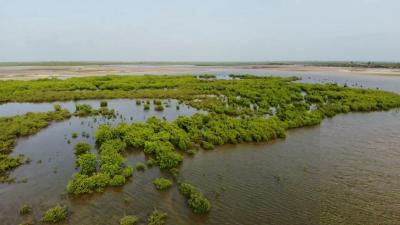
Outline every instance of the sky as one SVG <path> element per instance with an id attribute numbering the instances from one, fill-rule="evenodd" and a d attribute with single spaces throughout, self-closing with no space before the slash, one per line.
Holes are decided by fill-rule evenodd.
<path id="1" fill-rule="evenodd" d="M 196 0 L 17 0 L 0 0 L 0 61 L 192 61 L 294 61 L 313 60 L 400 61 L 400 0 Z"/>

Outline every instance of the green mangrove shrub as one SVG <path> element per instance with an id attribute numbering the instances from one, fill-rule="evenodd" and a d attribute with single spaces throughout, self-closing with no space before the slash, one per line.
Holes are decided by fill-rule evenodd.
<path id="1" fill-rule="evenodd" d="M 132 225 L 136 224 L 139 220 L 140 219 L 136 216 L 132 215 L 127 215 L 120 219 L 119 224 L 122 225 Z"/>
<path id="2" fill-rule="evenodd" d="M 147 220 L 147 224 L 150 225 L 164 225 L 166 224 L 167 214 L 163 212 L 156 210 L 154 210 L 150 215 Z"/>
<path id="3" fill-rule="evenodd" d="M 146 168 L 144 163 L 137 163 L 136 165 L 136 169 L 139 171 L 144 171 L 145 169 Z"/>
<path id="4" fill-rule="evenodd" d="M 41 220 L 42 222 L 47 223 L 56 223 L 67 220 L 67 207 L 65 206 L 58 205 L 46 211 Z"/>
<path id="5" fill-rule="evenodd" d="M 192 211 L 197 214 L 203 214 L 209 212 L 211 209 L 211 204 L 207 198 L 199 191 L 193 186 L 189 184 L 185 183 L 181 183 L 179 189 L 181 194 L 187 198 L 187 202 Z"/>
<path id="6" fill-rule="evenodd" d="M 91 149 L 91 146 L 89 144 L 81 142 L 77 142 L 77 143 L 74 147 L 74 154 L 77 156 L 88 153 L 90 153 Z"/>
<path id="7" fill-rule="evenodd" d="M 153 183 L 156 188 L 156 189 L 160 190 L 164 190 L 169 189 L 172 185 L 172 181 L 168 180 L 170 179 L 162 178 L 156 178 L 153 182 Z"/>

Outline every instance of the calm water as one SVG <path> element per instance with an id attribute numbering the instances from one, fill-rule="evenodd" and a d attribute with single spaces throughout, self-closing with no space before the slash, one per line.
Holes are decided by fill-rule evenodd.
<path id="1" fill-rule="evenodd" d="M 154 114 L 172 121 L 178 114 L 191 116 L 196 110 L 184 105 L 176 112 L 176 101 L 171 101 L 171 107 L 162 112 L 151 111 L 144 113 L 142 106 L 137 107 L 133 100 L 109 100 L 109 108 L 118 110 L 119 116 L 112 120 L 74 117 L 67 121 L 54 124 L 35 135 L 20 139 L 14 151 L 15 154 L 23 153 L 32 159 L 31 164 L 20 167 L 11 174 L 18 179 L 16 184 L 0 184 L 0 224 L 17 224 L 24 219 L 18 215 L 19 206 L 27 202 L 34 207 L 32 217 L 39 219 L 44 210 L 60 202 L 68 204 L 71 211 L 69 224 L 117 224 L 118 219 L 126 214 L 139 215 L 143 220 L 155 207 L 168 213 L 168 224 L 246 225 L 261 224 L 280 224 L 284 225 L 301 224 L 400 224 L 400 112 L 396 110 L 372 113 L 352 113 L 325 120 L 320 126 L 291 130 L 285 140 L 279 140 L 266 144 L 247 144 L 222 146 L 213 151 L 201 151 L 193 157 L 185 157 L 181 170 L 180 179 L 195 185 L 209 198 L 213 205 L 213 210 L 206 216 L 195 216 L 187 207 L 184 199 L 178 192 L 176 186 L 165 192 L 156 191 L 152 183 L 154 178 L 168 175 L 162 174 L 157 167 L 141 172 L 136 172 L 132 180 L 120 189 L 108 189 L 105 193 L 77 199 L 65 194 L 65 186 L 75 169 L 75 159 L 72 146 L 80 139 L 94 145 L 93 132 L 100 123 L 114 124 L 121 121 L 141 121 Z M 52 109 L 52 104 L 5 104 L 0 106 L 0 116 L 19 114 L 29 111 L 47 111 Z M 383 79 L 376 84 L 363 81 L 364 87 L 378 85 L 382 87 L 395 87 L 387 90 L 400 92 L 400 78 L 395 81 Z M 127 155 L 129 163 L 143 162 L 145 158 L 141 152 L 132 152 Z M 90 139 L 80 137 L 67 144 L 72 132 L 83 132 L 91 133 Z M 62 105 L 73 111 L 75 102 L 66 102 Z M 90 100 L 85 102 L 97 107 L 100 101 Z M 353 81 L 360 82 L 356 76 Z M 313 76 L 314 82 L 319 80 Z"/>

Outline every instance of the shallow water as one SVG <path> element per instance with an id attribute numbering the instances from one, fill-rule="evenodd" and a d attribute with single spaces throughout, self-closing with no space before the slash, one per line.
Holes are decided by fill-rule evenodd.
<path id="1" fill-rule="evenodd" d="M 67 204 L 71 211 L 69 224 L 116 224 L 121 217 L 127 214 L 139 215 L 144 223 L 146 217 L 155 207 L 168 213 L 168 224 L 183 224 L 231 225 L 276 224 L 288 225 L 305 224 L 397 224 L 400 219 L 400 173 L 400 112 L 396 110 L 385 112 L 347 114 L 324 120 L 320 126 L 290 130 L 285 140 L 278 140 L 270 143 L 230 145 L 220 147 L 213 151 L 200 151 L 193 157 L 185 157 L 181 170 L 180 179 L 193 184 L 201 190 L 211 201 L 213 208 L 209 214 L 204 216 L 193 215 L 187 206 L 183 197 L 179 194 L 176 186 L 165 192 L 156 191 L 152 183 L 154 178 L 167 175 L 161 173 L 156 166 L 143 172 L 135 172 L 133 179 L 121 188 L 107 189 L 105 193 L 83 198 L 74 198 L 65 194 L 66 184 L 74 171 L 75 161 L 73 146 L 77 141 L 82 140 L 94 145 L 93 132 L 100 122 L 114 124 L 121 121 L 141 121 L 154 114 L 172 121 L 178 114 L 190 116 L 197 110 L 185 106 L 176 112 L 176 101 L 171 101 L 171 107 L 162 112 L 149 111 L 144 113 L 142 106 L 136 106 L 135 100 L 108 100 L 110 109 L 115 109 L 121 114 L 114 120 L 99 119 L 95 123 L 93 118 L 72 118 L 66 121 L 53 124 L 36 135 L 20 139 L 13 154 L 23 153 L 32 159 L 31 164 L 22 166 L 13 172 L 12 176 L 17 178 L 17 184 L 0 184 L 0 212 L 1 224 L 16 224 L 31 217 L 38 219 L 45 210 L 60 202 Z M 30 104 L 24 103 L 20 104 L 9 103 L 0 106 L 0 116 L 19 114 L 29 111 L 48 111 L 52 109 L 52 103 Z M 29 203 L 34 207 L 32 215 L 25 218 L 20 217 L 18 213 L 19 207 L 25 203 Z M 131 152 L 127 156 L 130 163 L 144 162 L 145 158 L 141 152 Z M 90 139 L 80 137 L 67 144 L 72 132 L 80 133 L 84 131 L 90 133 Z M 61 104 L 73 111 L 75 102 L 66 102 Z M 98 100 L 83 101 L 98 108 Z M 394 81 L 381 80 L 380 86 L 387 86 Z M 400 83 L 394 91 L 400 91 Z"/>
<path id="2" fill-rule="evenodd" d="M 275 76 L 290 77 L 294 76 L 299 77 L 302 79 L 300 82 L 309 83 L 337 83 L 343 85 L 347 84 L 350 87 L 362 88 L 377 89 L 400 93 L 400 76 L 386 76 L 380 75 L 380 76 L 357 74 L 333 74 L 327 73 L 307 72 L 280 71 L 269 69 L 244 69 L 236 68 L 238 69 L 226 68 L 219 68 L 211 71 L 207 71 L 207 74 L 213 74 L 218 76 L 219 78 L 226 79 L 228 78 L 230 74 L 250 74 L 262 76 Z M 204 74 L 203 72 L 194 73 L 198 75 Z"/>

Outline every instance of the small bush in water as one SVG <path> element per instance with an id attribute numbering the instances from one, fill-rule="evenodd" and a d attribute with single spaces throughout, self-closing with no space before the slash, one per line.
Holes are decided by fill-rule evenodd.
<path id="1" fill-rule="evenodd" d="M 154 180 L 153 183 L 158 190 L 164 190 L 169 189 L 172 185 L 172 181 L 171 181 L 168 179 L 162 178 L 158 178 Z"/>
<path id="2" fill-rule="evenodd" d="M 139 163 L 136 165 L 136 169 L 139 171 L 144 171 L 145 169 L 145 164 L 141 163 Z"/>
<path id="3" fill-rule="evenodd" d="M 139 219 L 137 216 L 131 215 L 127 215 L 129 216 L 124 216 L 124 217 L 120 219 L 120 225 L 133 225 L 137 223 Z"/>
<path id="4" fill-rule="evenodd" d="M 75 139 L 76 138 L 78 137 L 78 134 L 75 132 L 74 131 L 71 135 L 71 137 Z"/>
<path id="5" fill-rule="evenodd" d="M 147 221 L 148 223 L 148 225 L 162 225 L 166 224 L 167 214 L 157 210 L 154 210 L 150 216 L 149 216 Z"/>
<path id="6" fill-rule="evenodd" d="M 100 103 L 100 107 L 107 107 L 108 106 L 108 102 L 106 101 L 101 101 Z"/>
<path id="7" fill-rule="evenodd" d="M 157 99 L 152 102 L 156 105 L 162 105 L 162 104 L 161 100 L 157 100 Z"/>
<path id="8" fill-rule="evenodd" d="M 163 111 L 164 109 L 165 108 L 161 105 L 156 105 L 155 108 L 156 111 Z"/>
<path id="9" fill-rule="evenodd" d="M 181 194 L 185 196 L 188 200 L 188 204 L 191 209 L 194 213 L 201 214 L 209 212 L 211 208 L 211 204 L 205 196 L 193 186 L 189 184 L 185 183 L 181 183 L 179 191 L 180 189 Z"/>
<path id="10" fill-rule="evenodd" d="M 20 215 L 25 215 L 30 213 L 32 209 L 31 208 L 29 205 L 25 204 L 21 206 L 19 211 Z"/>
<path id="11" fill-rule="evenodd" d="M 42 222 L 47 223 L 57 223 L 63 221 L 67 219 L 67 207 L 65 206 L 58 205 L 46 211 L 41 220 Z"/>

